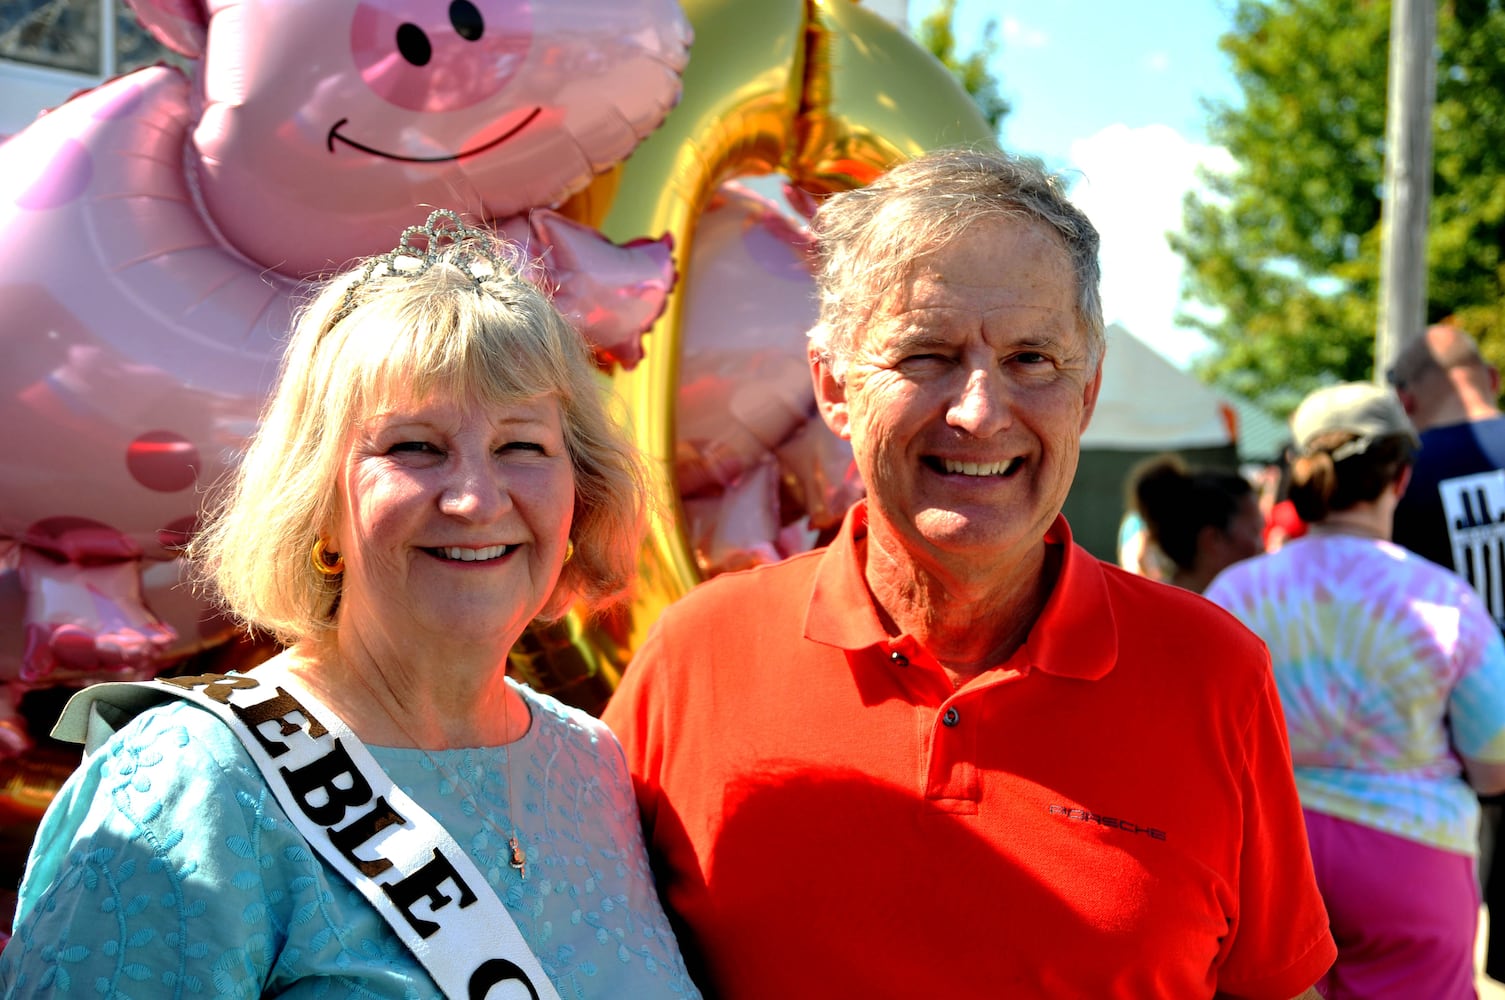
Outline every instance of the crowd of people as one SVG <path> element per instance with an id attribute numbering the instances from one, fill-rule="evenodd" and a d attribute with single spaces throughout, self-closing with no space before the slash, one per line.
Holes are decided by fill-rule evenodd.
<path id="1" fill-rule="evenodd" d="M 1385 387 L 1356 382 L 1328 387 L 1307 396 L 1291 418 L 1296 451 L 1289 495 L 1308 530 L 1300 539 L 1224 570 L 1204 595 L 1235 615 L 1267 644 L 1279 689 L 1312 858 L 1339 952 L 1324 991 L 1329 997 L 1472 997 L 1480 893 L 1475 867 L 1479 820 L 1478 796 L 1505 792 L 1505 641 L 1467 580 L 1391 542 L 1396 507 L 1410 480 L 1419 438 L 1393 392 Z"/>
<path id="2" fill-rule="evenodd" d="M 1291 417 L 1292 440 L 1269 480 L 1263 540 L 1233 553 L 1230 542 L 1260 523 L 1240 504 L 1254 486 L 1234 470 L 1188 469 L 1174 454 L 1153 458 L 1130 475 L 1128 509 L 1143 540 L 1119 552 L 1122 565 L 1199 593 L 1232 613 L 1267 644 L 1279 693 L 1314 866 L 1339 954 L 1320 985 L 1326 997 L 1473 997 L 1480 894 L 1495 914 L 1505 914 L 1505 871 L 1493 864 L 1505 777 L 1505 616 L 1499 608 L 1505 486 L 1505 422 L 1496 406 L 1500 379 L 1466 331 L 1446 322 L 1430 328 L 1406 345 L 1388 374 L 1389 388 L 1361 382 L 1329 386 L 1307 396 Z M 1505 977 L 1505 931 L 1490 936 L 1485 969 Z"/>
<path id="3" fill-rule="evenodd" d="M 1481 797 L 1505 793 L 1505 678 L 1499 525 L 1505 523 L 1505 420 L 1494 407 L 1499 380 L 1461 329 L 1435 327 L 1402 354 L 1386 387 L 1351 383 L 1318 390 L 1295 411 L 1285 496 L 1301 527 L 1269 546 L 1260 496 L 1237 472 L 1192 468 L 1168 455 L 1136 471 L 1127 493 L 1162 582 L 1094 558 L 1060 515 L 1101 386 L 1104 343 L 1097 230 L 1038 163 L 992 150 L 941 150 L 897 166 L 868 186 L 827 197 L 814 215 L 819 312 L 807 355 L 821 417 L 850 446 L 867 491 L 827 547 L 703 582 L 654 621 L 600 720 L 511 681 L 506 655 L 528 624 L 610 606 L 630 588 L 649 495 L 647 467 L 612 417 L 584 342 L 531 281 L 522 252 L 444 211 L 322 287 L 301 314 L 258 432 L 188 553 L 227 611 L 284 649 L 253 670 L 85 688 L 65 709 L 57 731 L 88 749 L 38 829 L 0 974 L 4 997 L 139 996 L 726 998 L 911 996 L 1153 998 L 1472 997 Z M 1499 865 L 1485 884 L 1505 896 Z"/>

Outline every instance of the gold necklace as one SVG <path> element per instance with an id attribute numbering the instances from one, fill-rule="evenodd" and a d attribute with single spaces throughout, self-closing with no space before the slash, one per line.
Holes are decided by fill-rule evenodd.
<path id="1" fill-rule="evenodd" d="M 511 832 L 507 839 L 509 851 L 509 866 L 518 871 L 521 880 L 526 881 L 526 855 L 519 843 L 515 819 L 515 788 L 511 766 L 511 744 L 504 744 L 501 748 L 504 754 L 504 765 L 506 772 L 508 804 L 508 823 L 511 828 Z M 511 737 L 510 706 L 512 691 L 507 688 L 504 668 L 503 684 L 504 688 L 504 733 Z M 470 794 L 472 805 L 479 813 L 480 807 L 473 794 Z M 483 821 L 490 822 L 489 817 L 483 816 Z M 520 741 L 520 737 L 515 742 Z"/>
<path id="2" fill-rule="evenodd" d="M 510 834 L 503 831 L 491 817 L 490 812 L 483 807 L 471 785 L 455 771 L 426 748 L 422 744 L 372 687 L 360 670 L 347 669 L 345 673 L 355 677 L 357 682 L 397 731 L 401 732 L 411 747 L 421 752 L 434 768 L 447 778 L 460 794 L 470 805 L 481 822 L 507 842 L 509 866 L 518 872 L 521 880 L 527 879 L 527 855 L 520 843 L 515 819 L 516 813 L 514 775 L 512 767 L 512 744 L 520 741 L 521 737 L 496 747 L 503 753 L 507 787 L 507 818 Z M 503 682 L 503 702 L 504 734 L 511 737 L 510 703 L 514 694 L 507 682 L 504 667 Z"/>

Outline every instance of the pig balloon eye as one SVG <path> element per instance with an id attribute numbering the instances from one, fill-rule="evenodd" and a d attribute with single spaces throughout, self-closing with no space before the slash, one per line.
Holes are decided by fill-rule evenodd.
<path id="1" fill-rule="evenodd" d="M 475 41 L 481 38 L 484 30 L 484 21 L 479 10 L 471 0 L 453 0 L 449 7 L 449 18 L 457 34 L 467 41 Z"/>
<path id="2" fill-rule="evenodd" d="M 426 34 L 421 28 L 411 23 L 403 23 L 396 31 L 396 41 L 399 52 L 406 61 L 416 66 L 424 66 L 429 62 L 432 55 L 432 47 Z"/>

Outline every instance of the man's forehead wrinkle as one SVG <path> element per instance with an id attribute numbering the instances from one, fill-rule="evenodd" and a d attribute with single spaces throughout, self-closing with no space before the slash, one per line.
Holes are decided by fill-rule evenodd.
<path id="1" fill-rule="evenodd" d="M 889 349 L 906 350 L 918 347 L 948 345 L 954 341 L 955 335 L 948 331 L 917 325 L 904 325 L 896 330 L 888 340 Z"/>
<path id="2" fill-rule="evenodd" d="M 944 281 L 927 274 L 927 280 L 917 280 L 900 284 L 878 300 L 877 314 L 885 312 L 895 316 L 923 310 L 977 310 L 983 308 L 990 312 L 1010 308 L 1052 308 L 1039 304 L 1032 285 L 1012 286 L 990 280 L 973 282 Z"/>
<path id="3" fill-rule="evenodd" d="M 986 318 L 1005 313 L 1030 313 L 1047 314 L 1059 312 L 1054 306 L 1022 301 L 993 301 L 986 303 L 945 301 L 940 302 L 911 301 L 906 305 L 895 304 L 886 314 L 897 330 L 934 328 L 937 324 L 934 320 L 945 320 L 956 316 Z"/>
<path id="4" fill-rule="evenodd" d="M 1023 325 L 1040 341 L 1062 339 L 1066 327 L 1075 328 L 1075 313 L 1066 313 L 1052 305 L 1023 302 L 993 302 L 985 305 L 977 303 L 917 303 L 907 309 L 897 309 L 888 313 L 892 339 L 929 337 L 936 340 L 953 335 L 959 329 L 974 330 L 1017 330 Z M 1002 326 L 995 323 L 1001 316 Z"/>

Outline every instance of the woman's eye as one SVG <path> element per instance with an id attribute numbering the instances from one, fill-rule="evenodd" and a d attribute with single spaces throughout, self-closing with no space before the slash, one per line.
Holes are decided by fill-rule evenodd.
<path id="1" fill-rule="evenodd" d="M 388 454 L 439 454 L 439 449 L 431 443 L 423 441 L 401 441 L 388 448 Z"/>
<path id="2" fill-rule="evenodd" d="M 545 448 L 540 444 L 535 442 L 521 441 L 513 441 L 503 445 L 498 449 L 498 453 L 520 453 L 545 454 Z"/>

